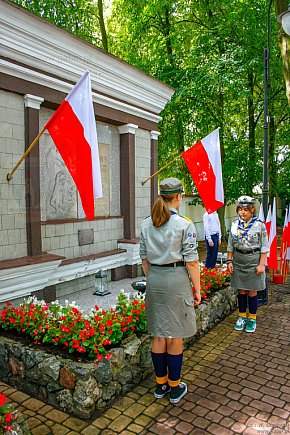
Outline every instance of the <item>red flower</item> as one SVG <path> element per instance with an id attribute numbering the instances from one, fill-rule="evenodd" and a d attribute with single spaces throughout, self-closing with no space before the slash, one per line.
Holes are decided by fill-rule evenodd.
<path id="1" fill-rule="evenodd" d="M 2 406 L 6 403 L 7 399 L 5 395 L 1 393 L 0 394 L 0 406 Z"/>

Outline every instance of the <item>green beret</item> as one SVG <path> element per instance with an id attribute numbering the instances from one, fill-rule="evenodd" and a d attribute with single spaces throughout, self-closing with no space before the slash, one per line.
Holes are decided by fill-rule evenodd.
<path id="1" fill-rule="evenodd" d="M 169 178 L 162 180 L 160 183 L 160 193 L 161 195 L 165 194 L 182 193 L 184 192 L 184 189 L 182 183 L 179 179 L 175 178 Z"/>

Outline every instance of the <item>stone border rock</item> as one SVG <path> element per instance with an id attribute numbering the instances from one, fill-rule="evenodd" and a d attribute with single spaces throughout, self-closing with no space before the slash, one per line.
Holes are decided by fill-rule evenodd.
<path id="1" fill-rule="evenodd" d="M 121 343 L 119 347 L 110 351 L 113 355 L 112 359 L 99 363 L 98 368 L 92 363 L 81 363 L 50 354 L 31 346 L 25 346 L 18 342 L 5 337 L 0 337 L 0 379 L 12 386 L 65 412 L 84 419 L 92 418 L 96 412 L 108 407 L 117 396 L 126 393 L 152 372 L 150 337 L 146 335 L 139 337 L 133 335 Z M 198 332 L 195 337 L 185 340 L 185 347 L 188 347 L 191 343 L 204 334 L 225 317 L 236 307 L 237 292 L 228 287 L 219 291 L 208 300 L 199 306 L 196 311 Z"/>

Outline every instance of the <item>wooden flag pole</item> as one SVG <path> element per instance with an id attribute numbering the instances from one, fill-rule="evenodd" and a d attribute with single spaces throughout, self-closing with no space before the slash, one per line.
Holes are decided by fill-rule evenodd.
<path id="1" fill-rule="evenodd" d="M 151 179 L 164 169 L 167 167 L 173 162 L 182 156 L 183 153 L 181 153 L 181 154 L 177 156 L 172 160 L 164 166 L 150 176 L 145 180 L 140 183 L 143 185 L 147 182 L 147 181 Z"/>
<path id="2" fill-rule="evenodd" d="M 14 167 L 11 172 L 7 174 L 7 178 L 8 182 L 12 179 L 14 173 L 18 168 L 22 162 L 27 156 L 31 151 L 37 143 L 42 135 L 46 129 L 45 126 L 36 137 L 27 149 L 23 155 Z"/>

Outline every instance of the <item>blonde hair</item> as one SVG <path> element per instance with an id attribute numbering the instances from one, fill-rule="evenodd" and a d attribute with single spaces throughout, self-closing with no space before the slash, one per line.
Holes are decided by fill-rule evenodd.
<path id="1" fill-rule="evenodd" d="M 170 210 L 167 203 L 170 203 L 179 195 L 175 193 L 171 193 L 173 194 L 168 194 L 160 195 L 154 204 L 152 210 L 152 218 L 153 226 L 158 228 L 161 227 L 168 222 L 171 216 Z"/>

